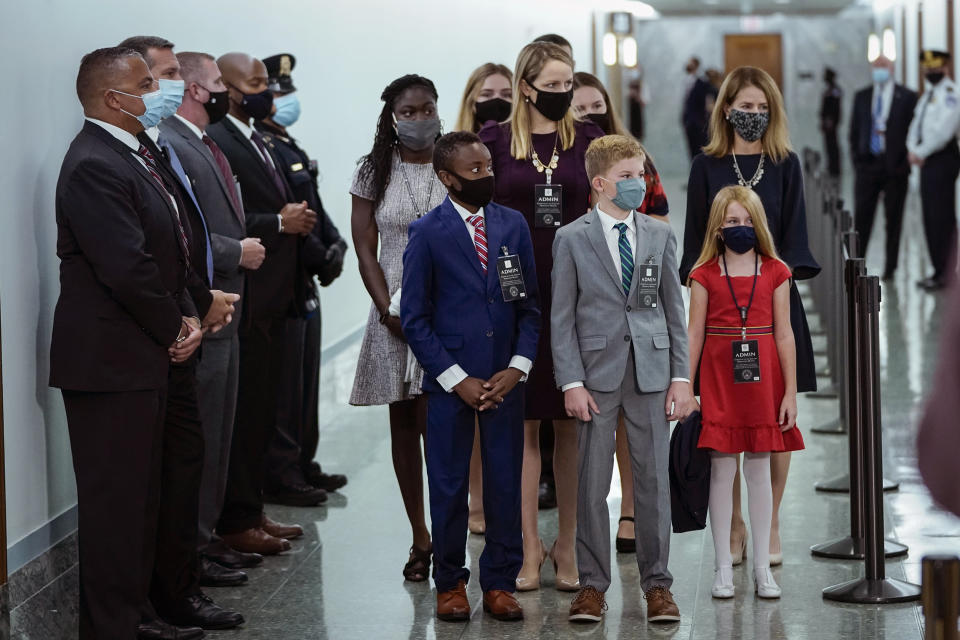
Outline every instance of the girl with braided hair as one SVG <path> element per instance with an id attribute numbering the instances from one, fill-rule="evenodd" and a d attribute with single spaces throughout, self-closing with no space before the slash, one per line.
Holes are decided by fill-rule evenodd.
<path id="1" fill-rule="evenodd" d="M 407 244 L 407 229 L 410 223 L 440 204 L 447 193 L 432 167 L 433 147 L 441 127 L 437 112 L 437 90 L 429 79 L 413 74 L 397 78 L 385 88 L 381 96 L 383 103 L 371 152 L 360 160 L 352 182 L 352 233 L 362 279 L 372 301 L 350 400 L 356 406 L 389 405 L 393 463 L 404 505 L 412 528 L 413 544 L 402 575 L 409 581 L 425 581 L 429 577 L 432 547 L 425 517 L 423 494 L 421 440 L 425 432 L 425 405 L 421 397 L 422 368 L 410 358 L 399 320 L 399 292 L 402 276 L 402 256 Z"/>

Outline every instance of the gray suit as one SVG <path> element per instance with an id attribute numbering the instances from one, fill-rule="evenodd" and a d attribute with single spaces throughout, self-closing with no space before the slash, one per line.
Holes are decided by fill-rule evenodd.
<path id="1" fill-rule="evenodd" d="M 632 464 L 635 500 L 637 557 L 644 591 L 658 585 L 669 588 L 673 580 L 667 568 L 671 519 L 668 475 L 669 431 L 664 408 L 666 391 L 672 378 L 689 378 L 689 362 L 681 284 L 678 275 L 675 237 L 668 225 L 634 212 L 636 268 L 628 296 L 624 293 L 618 264 L 614 264 L 597 210 L 558 230 L 553 247 L 551 342 L 557 387 L 581 381 L 591 393 L 600 410 L 589 423 L 578 422 L 579 466 L 577 553 L 581 587 L 592 586 L 604 592 L 610 585 L 610 526 L 606 500 L 612 475 L 615 446 L 615 432 L 621 411 L 625 419 Z M 651 262 L 661 266 L 657 308 L 640 308 L 638 285 L 642 266 Z"/>
<path id="2" fill-rule="evenodd" d="M 216 333 L 205 336 L 197 370 L 198 398 L 205 439 L 205 458 L 200 493 L 199 542 L 201 549 L 211 541 L 215 524 L 220 514 L 225 490 L 237 395 L 239 363 L 237 330 L 242 305 L 238 304 L 231 323 Z M 210 233 L 214 268 L 213 288 L 243 295 L 245 272 L 240 268 L 241 248 L 240 241 L 246 236 L 244 213 L 235 207 L 228 190 L 233 189 L 236 194 L 236 184 L 229 184 L 218 167 L 210 149 L 191 129 L 175 116 L 161 122 L 160 128 L 165 137 L 174 148 L 191 182 L 196 197 L 204 213 Z"/>

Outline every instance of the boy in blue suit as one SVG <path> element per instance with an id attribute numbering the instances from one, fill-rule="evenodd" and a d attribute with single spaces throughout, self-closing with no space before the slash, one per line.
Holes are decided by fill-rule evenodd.
<path id="1" fill-rule="evenodd" d="M 527 224 L 519 212 L 490 203 L 494 188 L 490 153 L 474 133 L 455 131 L 436 141 L 433 161 L 436 174 L 447 187 L 449 196 L 441 205 L 410 225 L 408 245 L 404 254 L 401 319 L 404 335 L 425 372 L 422 386 L 429 400 L 425 450 L 430 497 L 438 619 L 468 621 L 471 612 L 465 588 L 470 572 L 464 567 L 468 512 L 468 482 L 475 421 L 479 416 L 483 469 L 486 545 L 479 561 L 484 610 L 499 620 L 521 620 L 523 612 L 513 595 L 523 556 L 520 517 L 520 484 L 523 447 L 524 396 L 517 384 L 525 380 L 537 351 L 540 318 L 532 242 Z"/>

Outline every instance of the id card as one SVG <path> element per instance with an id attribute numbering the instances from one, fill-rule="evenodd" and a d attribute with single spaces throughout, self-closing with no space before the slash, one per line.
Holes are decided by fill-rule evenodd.
<path id="1" fill-rule="evenodd" d="M 509 302 L 525 299 L 526 297 L 525 285 L 522 271 L 517 254 L 498 256 L 497 261 L 497 270 L 500 282 L 501 289 L 504 301 Z"/>
<path id="2" fill-rule="evenodd" d="M 635 277 L 639 275 L 638 286 L 638 308 L 647 309 L 655 309 L 658 305 L 659 279 L 660 273 L 660 265 L 656 264 L 640 264 L 637 268 Z"/>
<path id="3" fill-rule="evenodd" d="M 759 348 L 757 340 L 737 340 L 732 343 L 733 371 L 734 383 L 749 383 L 760 382 L 761 378 L 759 360 Z"/>
<path id="4" fill-rule="evenodd" d="M 537 184 L 535 188 L 534 219 L 536 228 L 553 228 L 560 227 L 562 223 L 562 184 Z"/>

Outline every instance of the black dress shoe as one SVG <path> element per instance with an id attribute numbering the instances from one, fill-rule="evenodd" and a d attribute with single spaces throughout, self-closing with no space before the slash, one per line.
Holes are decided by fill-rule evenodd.
<path id="1" fill-rule="evenodd" d="M 894 276 L 894 271 L 890 270 L 885 270 L 883 273 L 881 280 L 885 281 L 889 281 L 893 280 Z"/>
<path id="2" fill-rule="evenodd" d="M 937 291 L 943 289 L 946 285 L 945 280 L 937 277 L 929 277 L 917 282 L 917 285 L 921 288 L 927 291 Z"/>
<path id="3" fill-rule="evenodd" d="M 314 462 L 308 468 L 304 470 L 304 475 L 306 482 L 317 488 L 330 492 L 336 491 L 347 484 L 347 476 L 340 474 L 329 474 L 322 472 L 320 465 Z"/>
<path id="4" fill-rule="evenodd" d="M 234 569 L 249 568 L 255 567 L 259 565 L 263 562 L 263 555 L 256 553 L 246 553 L 235 550 L 231 548 L 221 540 L 209 544 L 201 553 L 202 556 L 222 566 Z"/>
<path id="5" fill-rule="evenodd" d="M 242 585 L 248 581 L 248 577 L 246 573 L 235 569 L 231 569 L 223 566 L 206 558 L 201 557 L 200 564 L 200 582 L 201 586 L 219 587 L 230 587 Z"/>
<path id="6" fill-rule="evenodd" d="M 539 483 L 538 498 L 538 509 L 542 510 L 547 509 L 551 509 L 557 507 L 557 503 L 555 485 L 551 482 L 545 480 Z"/>
<path id="7" fill-rule="evenodd" d="M 189 596 L 174 606 L 168 611 L 163 611 L 164 618 L 177 625 L 188 625 L 200 627 L 209 630 L 231 629 L 243 623 L 244 619 L 240 613 L 224 609 L 215 604 L 210 598 L 202 593 L 195 595 Z"/>
<path id="8" fill-rule="evenodd" d="M 137 637 L 138 640 L 194 640 L 202 638 L 205 636 L 203 629 L 196 627 L 177 627 L 169 624 L 161 620 L 157 619 L 152 621 L 139 623 Z"/>
<path id="9" fill-rule="evenodd" d="M 307 484 L 294 484 L 290 485 L 281 486 L 264 493 L 264 500 L 269 503 L 276 504 L 305 507 L 316 506 L 327 501 L 327 491 Z"/>

